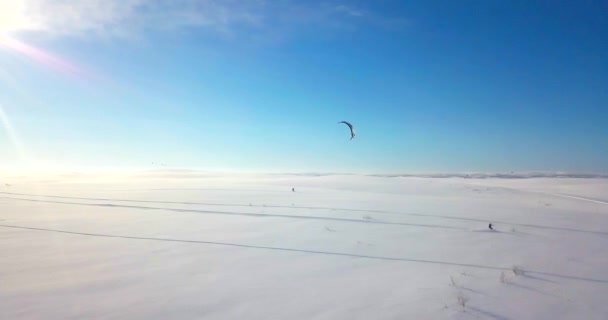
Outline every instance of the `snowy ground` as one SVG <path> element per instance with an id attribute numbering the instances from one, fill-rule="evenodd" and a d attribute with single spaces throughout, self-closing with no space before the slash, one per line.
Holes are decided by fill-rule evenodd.
<path id="1" fill-rule="evenodd" d="M 5 175 L 0 180 L 0 319 L 505 319 L 608 319 L 608 179 L 543 178 L 525 179 L 481 179 L 348 176 L 227 175 L 182 171 L 158 171 L 134 174 L 70 174 L 40 177 Z M 497 231 L 486 228 L 491 221 Z"/>

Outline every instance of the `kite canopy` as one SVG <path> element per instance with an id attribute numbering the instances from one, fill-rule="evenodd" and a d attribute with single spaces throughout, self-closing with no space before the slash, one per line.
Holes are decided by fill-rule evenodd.
<path id="1" fill-rule="evenodd" d="M 351 133 L 351 136 L 350 140 L 352 140 L 355 136 L 355 134 L 354 129 L 352 124 L 346 121 L 341 121 L 337 123 L 342 123 L 346 124 L 349 128 Z"/>

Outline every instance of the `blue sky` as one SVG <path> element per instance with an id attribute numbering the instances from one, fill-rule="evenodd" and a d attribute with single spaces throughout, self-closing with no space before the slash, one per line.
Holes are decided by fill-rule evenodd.
<path id="1" fill-rule="evenodd" d="M 0 147 L 0 167 L 26 164 L 71 167 L 115 167 L 148 168 L 161 162 L 170 167 L 220 170 L 358 172 L 541 171 L 608 172 L 608 18 L 608 6 L 605 1 L 355 1 L 86 0 L 78 2 L 43 0 L 21 0 L 0 5 L 0 74 Z M 356 126 L 357 136 L 352 142 L 346 127 L 336 122 L 349 120 Z"/>

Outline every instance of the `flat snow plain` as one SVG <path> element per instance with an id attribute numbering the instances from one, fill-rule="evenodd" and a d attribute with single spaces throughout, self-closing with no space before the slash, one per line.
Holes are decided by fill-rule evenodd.
<path id="1" fill-rule="evenodd" d="M 410 177 L 379 177 L 348 175 L 289 175 L 221 174 L 171 170 L 163 171 L 27 176 L 5 175 L 0 179 L 0 319 L 497 319 L 608 319 L 608 178 L 569 178 L 481 179 Z M 488 230 L 488 223 L 493 223 L 495 231 Z"/>

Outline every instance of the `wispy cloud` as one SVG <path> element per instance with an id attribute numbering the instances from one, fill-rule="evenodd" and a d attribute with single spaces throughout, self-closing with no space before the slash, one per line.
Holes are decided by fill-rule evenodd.
<path id="1" fill-rule="evenodd" d="M 248 33 L 273 33 L 278 30 L 291 31 L 323 28 L 345 30 L 353 30 L 364 24 L 382 26 L 381 22 L 389 21 L 358 7 L 336 2 L 247 0 L 249 1 L 227 0 L 63 0 L 15 0 L 23 2 L 20 7 L 20 17 L 25 19 L 19 29 L 60 36 L 83 36 L 126 37 L 137 36 L 149 31 L 170 31 L 190 28 L 201 29 L 210 32 L 227 35 L 236 35 Z"/>

